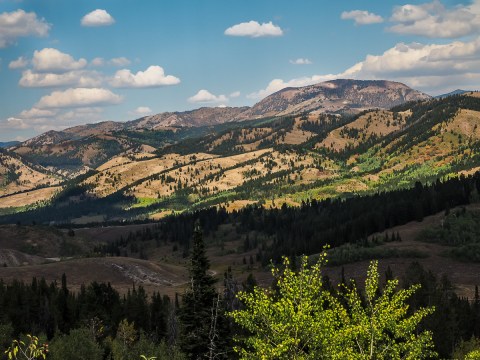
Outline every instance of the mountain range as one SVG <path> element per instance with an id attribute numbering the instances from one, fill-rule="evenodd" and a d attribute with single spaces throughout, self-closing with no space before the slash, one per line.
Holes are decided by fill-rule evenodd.
<path id="1" fill-rule="evenodd" d="M 126 122 L 115 122 L 111 121 L 78 126 L 59 131 L 49 131 L 12 147 L 11 150 L 32 162 L 37 163 L 63 175 L 67 173 L 76 174 L 88 168 L 94 168 L 113 156 L 125 152 L 137 152 L 147 145 L 157 148 L 178 141 L 191 133 L 208 132 L 207 127 L 233 122 L 268 117 L 293 115 L 305 113 L 354 114 L 369 108 L 389 108 L 407 101 L 425 100 L 431 97 L 400 83 L 384 81 L 334 80 L 314 85 L 297 88 L 286 88 L 265 98 L 252 107 L 241 107 L 237 108 L 227 107 L 202 108 L 190 111 L 161 113 Z M 156 132 L 155 136 L 149 136 L 148 140 L 143 139 L 148 132 Z M 198 130 L 188 128 L 203 128 Z"/>
<path id="2" fill-rule="evenodd" d="M 163 113 L 125 122 L 107 122 L 78 126 L 61 131 L 50 131 L 2 151 L 0 161 L 0 181 L 1 187 L 0 212 L 5 214 L 6 220 L 35 212 L 38 219 L 81 222 L 147 217 L 158 218 L 174 212 L 220 204 L 233 209 L 260 202 L 273 207 L 281 203 L 296 205 L 307 199 L 346 196 L 411 186 L 415 181 L 432 181 L 442 176 L 472 172 L 479 166 L 477 149 L 480 137 L 480 100 L 478 93 L 470 92 L 436 99 L 400 83 L 384 81 L 335 80 L 299 88 L 286 88 L 265 98 L 250 108 L 205 108 L 184 112 Z M 65 205 L 73 202 L 76 208 L 65 211 Z"/>

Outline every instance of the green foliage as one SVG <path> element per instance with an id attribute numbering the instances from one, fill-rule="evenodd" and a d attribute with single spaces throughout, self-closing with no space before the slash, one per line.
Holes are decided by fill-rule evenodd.
<path id="1" fill-rule="evenodd" d="M 356 244 L 345 244 L 329 250 L 329 265 L 336 266 L 366 260 L 375 259 L 398 258 L 424 258 L 428 256 L 426 253 L 413 249 L 401 249 L 381 246 L 367 247 Z"/>
<path id="2" fill-rule="evenodd" d="M 54 360 L 63 360 L 67 359 L 72 360 L 103 360 L 103 349 L 94 339 L 89 329 L 85 328 L 72 329 L 68 335 L 59 335 L 54 338 L 50 346 L 50 352 L 49 359 Z"/>
<path id="3" fill-rule="evenodd" d="M 183 360 L 184 356 L 175 347 L 169 348 L 163 340 L 158 344 L 152 341 L 143 331 L 139 333 L 135 328 L 134 323 L 130 323 L 125 319 L 120 322 L 115 339 L 111 340 L 110 345 L 113 360 L 128 360 L 141 358 L 144 359 L 164 359 L 168 358 L 172 360 Z"/>
<path id="4" fill-rule="evenodd" d="M 3 349 L 7 347 L 12 342 L 13 338 L 13 327 L 11 323 L 0 323 L 0 349 Z"/>
<path id="5" fill-rule="evenodd" d="M 476 360 L 480 359 L 480 339 L 473 337 L 467 341 L 461 341 L 459 345 L 456 348 L 452 355 L 453 359 L 457 359 Z"/>
<path id="6" fill-rule="evenodd" d="M 365 302 L 361 297 L 355 285 L 346 290 L 345 297 L 347 304 L 345 311 L 347 318 L 342 326 L 341 333 L 343 337 L 342 358 L 375 359 L 416 359 L 429 358 L 436 355 L 433 349 L 432 335 L 429 331 L 417 332 L 418 326 L 422 319 L 433 313 L 434 308 L 422 308 L 411 314 L 407 312 L 409 307 L 407 301 L 419 287 L 418 285 L 405 289 L 396 290 L 399 280 L 389 280 L 381 291 L 379 284 L 378 262 L 372 261 L 370 265 L 365 283 Z"/>
<path id="7" fill-rule="evenodd" d="M 38 337 L 27 334 L 26 337 L 26 341 L 14 339 L 10 347 L 5 351 L 9 360 L 18 359 L 33 360 L 42 359 L 46 359 L 48 351 L 48 344 L 42 344 Z"/>
<path id="8" fill-rule="evenodd" d="M 248 335 L 238 338 L 236 350 L 242 359 L 420 359 L 435 356 L 431 335 L 428 331 L 418 332 L 418 326 L 422 319 L 433 312 L 433 308 L 421 308 L 411 315 L 408 311 L 407 299 L 419 288 L 415 286 L 405 290 L 396 290 L 398 280 L 389 280 L 383 290 L 380 289 L 376 262 L 371 263 L 365 285 L 365 300 L 363 300 L 354 284 L 335 295 L 325 289 L 322 282 L 321 269 L 325 264 L 325 252 L 314 265 L 308 267 L 308 257 L 302 257 L 300 269 L 297 273 L 291 269 L 288 259 L 284 258 L 282 271 L 274 266 L 272 272 L 275 278 L 275 286 L 269 290 L 255 287 L 253 293 L 241 292 L 238 296 L 246 308 L 230 313 L 235 322 L 247 331 Z"/>
<path id="9" fill-rule="evenodd" d="M 465 360 L 480 360 L 480 350 L 475 350 L 469 353 L 465 356 Z"/>
<path id="10" fill-rule="evenodd" d="M 418 240 L 439 243 L 444 245 L 457 246 L 470 243 L 480 242 L 480 212 L 474 211 L 467 211 L 465 208 L 452 212 L 442 219 L 441 224 L 424 230 L 419 235 Z"/>
<path id="11" fill-rule="evenodd" d="M 447 252 L 447 254 L 466 261 L 480 262 L 480 212 L 476 211 L 468 211 L 464 208 L 453 212 L 447 215 L 442 221 L 440 225 L 434 226 L 423 230 L 419 235 L 417 240 L 422 241 L 433 242 L 455 247 Z"/>
<path id="12" fill-rule="evenodd" d="M 137 331 L 134 323 L 129 323 L 127 319 L 123 319 L 119 324 L 116 336 L 111 345 L 113 357 L 116 360 L 126 360 L 133 359 L 139 356 L 133 357 L 132 351 L 134 351 L 133 345 L 136 343 L 138 335 Z"/>
<path id="13" fill-rule="evenodd" d="M 236 323 L 252 335 L 238 338 L 238 345 L 235 349 L 242 359 L 318 359 L 326 357 L 332 354 L 332 335 L 337 330 L 339 321 L 338 315 L 334 309 L 327 309 L 328 303 L 333 303 L 333 299 L 330 294 L 322 289 L 321 268 L 324 264 L 325 260 L 324 254 L 313 267 L 307 267 L 307 257 L 303 258 L 298 274 L 291 270 L 289 260 L 284 258 L 284 270 L 273 267 L 272 272 L 276 280 L 276 288 L 266 289 L 255 286 L 253 293 L 240 292 L 238 298 L 244 305 L 246 309 L 234 311 L 230 314 Z"/>
<path id="14" fill-rule="evenodd" d="M 174 360 L 187 360 L 186 356 L 180 352 L 178 348 L 174 347 L 169 347 L 163 340 L 158 344 L 155 343 L 144 334 L 142 333 L 137 341 L 129 352 L 130 356 L 132 356 L 127 359 L 136 359 L 140 358 L 144 360 L 161 360 L 165 359 Z"/>

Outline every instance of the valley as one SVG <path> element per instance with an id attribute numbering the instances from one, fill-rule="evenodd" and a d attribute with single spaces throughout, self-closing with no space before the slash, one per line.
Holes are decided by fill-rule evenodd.
<path id="1" fill-rule="evenodd" d="M 480 0 L 384 2 L 296 1 L 108 1 L 0 0 L 0 360 L 389 360 L 480 359 Z"/>
<path id="2" fill-rule="evenodd" d="M 269 288 L 276 279 L 270 269 L 287 257 L 295 270 L 305 253 L 313 264 L 326 250 L 327 262 L 322 270 L 324 287 L 345 286 L 350 279 L 361 285 L 368 279 L 372 258 L 377 260 L 381 279 L 397 279 L 404 288 L 413 281 L 426 287 L 419 300 L 434 298 L 434 304 L 462 309 L 477 299 L 480 280 L 480 250 L 477 231 L 480 221 L 480 94 L 469 91 L 436 99 L 395 82 L 337 80 L 301 88 L 286 88 L 247 108 L 202 108 L 188 112 L 158 114 L 123 123 L 106 122 L 47 132 L 21 143 L 14 143 L 0 149 L 0 285 L 12 291 L 36 291 L 38 281 L 61 302 L 62 294 L 71 294 L 70 303 L 86 304 L 101 295 L 122 308 L 127 317 L 143 322 L 142 329 L 153 329 L 146 316 L 135 313 L 135 306 L 157 306 L 163 295 L 163 318 L 157 322 L 166 327 L 173 318 L 181 296 L 183 304 L 191 286 L 192 263 L 200 235 L 205 247 L 206 271 L 215 292 L 226 298 L 242 289 Z M 92 311 L 117 324 L 117 308 L 97 304 Z M 451 354 L 453 347 L 434 339 L 442 354 Z M 439 312 L 434 319 L 444 318 L 446 312 Z M 435 322 L 427 325 L 440 333 Z"/>
<path id="3" fill-rule="evenodd" d="M 362 110 L 353 115 L 346 107 L 341 113 L 319 112 L 271 116 L 253 120 L 236 121 L 231 110 L 217 109 L 225 117 L 222 124 L 201 126 L 163 127 L 163 115 L 142 119 L 131 124 L 120 125 L 109 123 L 69 129 L 60 134 L 45 134 L 5 151 L 21 164 L 36 160 L 37 173 L 25 168 L 21 179 L 10 179 L 5 175 L 4 195 L 0 200 L 0 210 L 11 222 L 16 216 L 21 222 L 24 212 L 54 208 L 55 222 L 83 223 L 105 221 L 157 219 L 167 215 L 215 205 L 236 208 L 241 204 L 259 203 L 269 208 L 285 204 L 296 206 L 307 200 L 349 196 L 412 186 L 417 181 L 424 183 L 460 173 L 468 173 L 480 166 L 477 150 L 480 143 L 479 113 L 480 103 L 477 93 L 471 92 L 440 99 L 429 99 L 410 90 L 409 97 L 416 96 L 417 101 L 387 109 Z M 293 95 L 291 88 L 272 95 L 255 106 L 269 115 L 274 107 L 279 115 L 285 113 L 285 105 L 274 106 L 277 98 L 298 99 L 293 103 L 304 103 L 313 90 L 308 87 Z M 85 202 L 103 204 L 101 213 L 80 209 Z M 345 91 L 345 83 L 340 83 L 338 90 L 351 95 L 357 84 Z M 75 204 L 76 210 L 72 212 L 59 211 L 68 203 Z M 159 121 L 162 125 L 156 128 L 151 124 Z M 313 92 L 319 102 L 325 99 Z M 376 100 L 368 96 L 366 104 Z M 321 89 L 333 90 L 325 85 Z"/>
<path id="4" fill-rule="evenodd" d="M 28 283 L 34 277 L 59 282 L 62 274 L 66 274 L 71 291 L 79 291 L 81 285 L 94 281 L 111 283 L 120 293 L 125 293 L 133 286 L 143 286 L 148 294 L 157 291 L 171 297 L 183 293 L 188 282 L 186 269 L 188 261 L 177 242 L 159 242 L 154 238 L 131 243 L 115 256 L 99 256 L 95 248 L 115 243 L 121 238 L 126 239 L 132 234 L 156 233 L 155 225 L 140 225 L 79 228 L 74 230 L 74 236 L 69 236 L 67 230 L 59 231 L 49 227 L 6 225 L 0 226 L 0 239 L 11 239 L 10 243 L 3 240 L 0 252 L 0 278 L 5 281 L 22 280 Z M 446 215 L 443 211 L 418 221 L 413 221 L 372 234 L 369 239 L 382 239 L 386 236 L 400 236 L 401 241 L 382 241 L 370 248 L 376 250 L 370 256 L 379 256 L 379 270 L 384 274 L 389 266 L 397 277 L 402 279 L 413 262 L 417 262 L 440 278 L 445 275 L 451 280 L 458 295 L 469 298 L 474 298 L 475 287 L 480 281 L 480 264 L 447 255 L 457 247 L 450 245 L 438 244 L 422 240 L 421 233 L 445 223 Z M 245 248 L 246 238 L 262 237 L 261 233 L 238 233 L 233 225 L 227 223 L 205 237 L 208 257 L 218 286 L 222 286 L 223 274 L 231 267 L 234 278 L 240 283 L 244 282 L 251 273 L 260 284 L 267 287 L 273 279 L 269 270 L 257 256 L 262 247 L 260 240 L 257 248 Z M 349 257 L 348 246 L 330 249 L 330 264 L 324 270 L 333 283 L 340 283 L 342 274 L 359 282 L 364 282 L 369 259 L 359 260 Z M 469 213 L 480 214 L 479 203 L 464 207 Z M 451 210 L 452 213 L 464 211 L 462 206 Z M 144 248 L 135 252 L 130 250 L 139 246 Z M 380 254 L 388 254 L 393 250 L 393 256 Z"/>

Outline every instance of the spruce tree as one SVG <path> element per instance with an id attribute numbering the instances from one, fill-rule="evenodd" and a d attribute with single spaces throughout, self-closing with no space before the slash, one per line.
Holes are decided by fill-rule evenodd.
<path id="1" fill-rule="evenodd" d="M 192 250 L 189 269 L 189 278 L 190 284 L 183 296 L 183 300 L 179 312 L 179 316 L 181 324 L 181 333 L 180 343 L 182 349 L 190 359 L 198 359 L 203 358 L 209 353 L 209 336 L 213 306 L 214 306 L 217 295 L 214 286 L 215 280 L 209 273 L 210 264 L 205 252 L 205 246 L 201 230 L 198 224 L 196 224 L 193 236 Z"/>

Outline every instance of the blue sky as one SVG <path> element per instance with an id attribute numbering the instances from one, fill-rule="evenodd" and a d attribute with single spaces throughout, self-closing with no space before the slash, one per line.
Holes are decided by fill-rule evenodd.
<path id="1" fill-rule="evenodd" d="M 286 86 L 301 86 L 337 78 L 380 79 L 396 80 L 431 94 L 439 94 L 459 88 L 478 89 L 480 79 L 480 1 L 400 1 L 248 0 L 179 0 L 175 1 L 145 0 L 30 0 L 0 0 L 0 141 L 23 140 L 48 130 L 107 120 L 124 121 L 159 112 L 188 110 L 204 106 L 235 106 L 252 105 L 263 97 Z"/>

